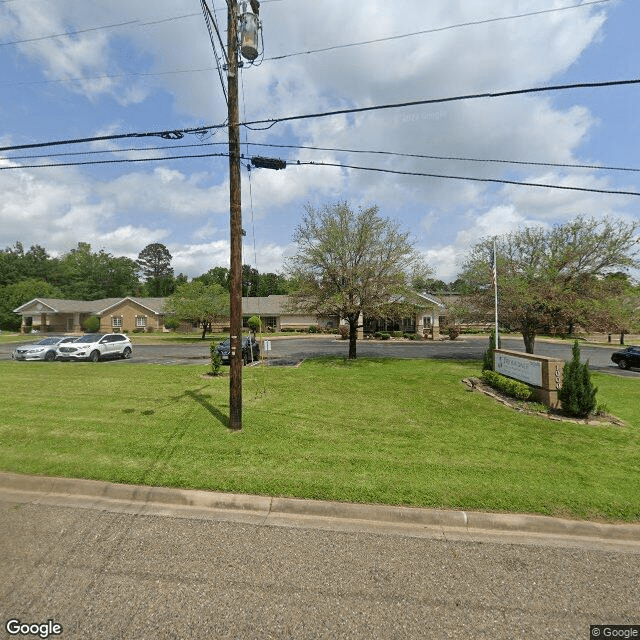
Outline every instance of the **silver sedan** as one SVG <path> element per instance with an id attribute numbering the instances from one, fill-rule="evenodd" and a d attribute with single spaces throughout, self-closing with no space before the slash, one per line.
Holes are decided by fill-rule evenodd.
<path id="1" fill-rule="evenodd" d="M 53 336 L 49 336 L 37 342 L 17 347 L 13 352 L 11 357 L 15 360 L 39 360 L 52 361 L 56 359 L 56 350 L 58 346 L 63 343 L 73 341 L 75 337 Z"/>

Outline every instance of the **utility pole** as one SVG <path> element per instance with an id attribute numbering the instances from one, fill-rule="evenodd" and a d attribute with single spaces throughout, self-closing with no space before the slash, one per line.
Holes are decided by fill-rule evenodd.
<path id="1" fill-rule="evenodd" d="M 239 109 L 238 92 L 238 9 L 237 0 L 227 0 L 228 10 L 228 37 L 227 41 L 228 57 L 228 122 L 229 156 L 230 212 L 230 403 L 229 427 L 233 430 L 242 430 L 242 254 L 241 180 L 240 161 Z"/>

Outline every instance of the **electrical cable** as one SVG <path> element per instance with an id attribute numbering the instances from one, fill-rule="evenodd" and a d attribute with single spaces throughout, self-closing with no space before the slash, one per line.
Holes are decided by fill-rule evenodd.
<path id="1" fill-rule="evenodd" d="M 311 50 L 290 53 L 268 58 L 264 58 L 264 42 L 263 46 L 263 53 L 259 63 L 251 62 L 252 66 L 259 66 L 265 61 L 276 61 L 292 57 L 317 53 L 339 49 L 377 43 L 469 26 L 480 25 L 489 23 L 569 10 L 597 4 L 609 3 L 613 0 L 591 0 L 593 1 L 558 8 L 468 22 L 432 29 L 386 37 L 365 41 L 337 45 Z M 125 77 L 150 76 L 158 76 L 185 73 L 198 73 L 213 70 L 213 66 L 209 68 L 182 70 L 170 70 L 162 72 L 148 73 L 132 73 L 53 80 L 7 83 L 0 83 L 3 86 L 18 86 L 26 84 L 39 84 L 69 82 L 80 82 L 94 80 Z M 102 27 L 94 27 L 93 30 L 105 29 L 137 23 L 141 26 L 152 25 L 192 17 L 200 14 L 192 13 L 151 22 L 143 22 L 137 20 L 119 25 L 106 25 Z M 82 33 L 81 31 L 39 37 L 38 40 L 53 38 Z M 0 43 L 0 46 L 29 42 L 27 40 L 7 43 Z M 269 1 L 282 1 L 280 0 L 263 0 L 262 4 Z"/>
<path id="2" fill-rule="evenodd" d="M 249 147 L 260 147 L 286 149 L 327 151 L 342 153 L 366 154 L 423 159 L 483 163 L 492 163 L 512 165 L 535 166 L 554 168 L 563 168 L 626 172 L 640 172 L 640 168 L 600 165 L 563 163 L 501 159 L 493 159 L 406 153 L 380 150 L 343 148 L 302 145 L 244 142 L 249 157 Z M 227 146 L 229 142 L 209 142 L 205 143 L 188 144 L 156 147 L 135 147 L 75 152 L 69 152 L 45 154 L 34 154 L 15 156 L 5 156 L 5 159 L 13 161 L 27 159 L 92 155 L 137 152 L 163 151 L 184 148 L 197 148 L 215 146 Z"/>
<path id="3" fill-rule="evenodd" d="M 352 165 L 336 163 L 303 161 L 300 161 L 295 164 L 302 165 L 307 165 L 324 166 L 392 174 L 443 179 L 484 182 L 543 188 L 585 192 L 614 195 L 635 196 L 640 196 L 640 192 L 621 191 L 547 184 L 501 179 L 484 178 L 438 174 L 421 172 L 413 172 Z"/>
<path id="4" fill-rule="evenodd" d="M 262 130 L 268 129 L 279 123 L 338 115 L 343 115 L 417 106 L 467 100 L 495 98 L 575 89 L 596 88 L 631 85 L 640 83 L 640 79 L 555 85 L 523 89 L 462 95 L 444 98 L 427 99 L 398 103 L 352 108 L 244 122 L 238 124 L 251 129 L 251 125 L 260 124 L 270 124 Z M 219 129 L 225 127 L 225 123 L 190 128 L 138 133 L 118 134 L 18 145 L 0 147 L 0 152 L 36 148 L 129 138 L 160 137 L 166 139 L 181 139 L 186 134 L 201 134 L 213 129 Z"/>
<path id="5" fill-rule="evenodd" d="M 640 192 L 622 191 L 537 183 L 504 179 L 449 175 L 423 172 L 414 172 L 336 163 L 305 161 L 297 161 L 287 163 L 291 166 L 321 166 L 368 171 L 391 174 L 454 180 L 482 182 L 563 190 L 625 196 L 640 196 Z M 229 153 L 210 153 L 204 154 L 183 155 L 164 157 L 89 161 L 32 165 L 20 165 L 0 167 L 0 171 L 34 168 L 47 168 L 107 164 L 152 162 L 211 157 L 229 157 Z M 247 160 L 247 156 L 241 155 L 241 159 Z"/>
<path id="6" fill-rule="evenodd" d="M 587 2 L 568 6 L 530 12 L 515 15 L 471 21 L 442 27 L 422 30 L 410 33 L 402 34 L 363 41 L 330 46 L 311 50 L 302 51 L 270 57 L 264 58 L 264 61 L 277 61 L 292 57 L 330 51 L 340 49 L 383 42 L 421 35 L 446 31 L 471 26 L 475 26 L 502 21 L 517 19 L 585 7 L 591 5 L 601 4 L 613 1 L 611 0 L 594 0 Z"/>
<path id="7" fill-rule="evenodd" d="M 421 106 L 451 102 L 480 99 L 496 98 L 547 92 L 554 92 L 573 89 L 598 88 L 629 85 L 640 83 L 640 79 L 584 83 L 575 83 L 559 85 L 553 85 L 524 89 L 461 95 L 452 97 L 444 98 L 427 99 L 363 107 L 348 108 L 330 111 L 284 117 L 256 120 L 239 124 L 249 128 L 257 124 L 267 124 L 269 125 L 258 130 L 267 130 L 279 123 L 339 115 L 344 115 L 415 106 Z"/>
<path id="8" fill-rule="evenodd" d="M 228 65 L 228 59 L 226 54 L 224 45 L 221 38 L 217 22 L 208 5 L 206 0 L 201 0 L 201 5 L 212 48 L 216 62 L 216 67 L 221 85 L 226 104 L 228 104 L 227 86 L 226 86 L 222 70 L 221 57 L 223 57 Z M 219 40 L 222 52 L 222 56 L 218 55 L 217 48 L 213 34 L 213 30 L 215 30 Z"/>

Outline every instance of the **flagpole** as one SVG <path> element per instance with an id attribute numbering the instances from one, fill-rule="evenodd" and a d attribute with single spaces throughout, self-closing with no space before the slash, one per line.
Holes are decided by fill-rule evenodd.
<path id="1" fill-rule="evenodd" d="M 498 317 L 498 299 L 497 276 L 497 271 L 496 248 L 496 241 L 494 237 L 493 250 L 493 275 L 494 287 L 495 309 L 495 348 L 499 348 L 499 340 Z"/>

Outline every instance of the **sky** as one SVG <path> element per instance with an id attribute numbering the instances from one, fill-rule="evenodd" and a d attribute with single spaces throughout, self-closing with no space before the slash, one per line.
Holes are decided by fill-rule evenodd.
<path id="1" fill-rule="evenodd" d="M 463 2 L 447 0 L 369 0 L 363 3 L 340 0 L 263 0 L 260 7 L 263 46 L 255 63 L 245 62 L 240 75 L 241 122 L 276 120 L 241 128 L 242 153 L 286 159 L 288 168 L 280 171 L 242 167 L 243 262 L 263 272 L 282 272 L 287 258 L 297 251 L 291 237 L 309 205 L 318 208 L 344 201 L 354 208 L 374 206 L 408 232 L 438 279 L 455 280 L 471 246 L 483 238 L 531 225 L 550 227 L 581 216 L 640 220 L 640 197 L 490 182 L 496 180 L 640 193 L 640 85 L 636 84 L 416 105 L 278 122 L 290 116 L 557 85 L 606 82 L 638 78 L 640 3 L 635 0 L 479 0 Z M 200 0 L 0 0 L 0 147 L 104 136 L 219 126 L 171 140 L 153 136 L 0 151 L 0 247 L 41 245 L 54 257 L 83 242 L 117 256 L 136 258 L 147 244 L 162 243 L 171 251 L 173 271 L 195 277 L 215 266 L 229 266 L 229 210 L 228 157 L 169 157 L 227 153 L 226 103 Z M 207 0 L 226 43 L 226 2 Z M 476 178 L 466 180 L 406 174 Z M 606 169 L 548 165 L 587 165 Z"/>

